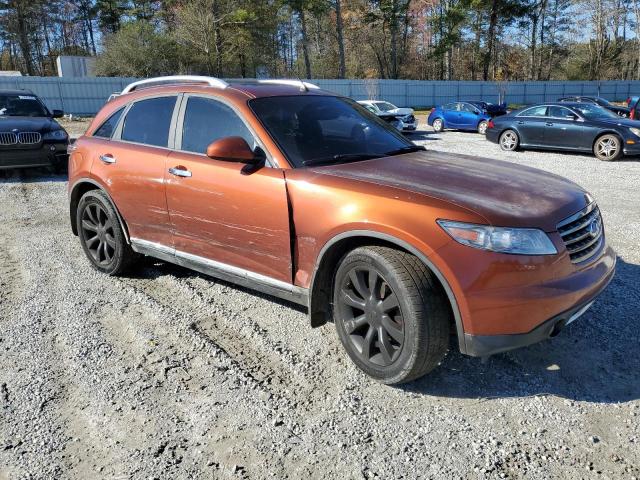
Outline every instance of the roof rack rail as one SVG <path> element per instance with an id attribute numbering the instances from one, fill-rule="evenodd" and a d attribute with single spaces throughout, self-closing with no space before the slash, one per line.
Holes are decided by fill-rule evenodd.
<path id="1" fill-rule="evenodd" d="M 320 89 L 320 87 L 314 84 L 300 80 L 292 79 L 267 79 L 265 80 L 258 80 L 258 83 L 267 84 L 280 84 L 284 85 L 297 86 L 301 88 L 301 90 L 316 89 Z"/>
<path id="2" fill-rule="evenodd" d="M 173 76 L 167 76 L 151 78 L 134 82 L 128 85 L 122 90 L 121 95 L 129 93 L 140 87 L 145 86 L 149 87 L 175 83 L 203 83 L 209 86 L 223 89 L 227 87 L 228 83 L 223 80 L 213 77 L 190 75 L 177 75 Z"/>

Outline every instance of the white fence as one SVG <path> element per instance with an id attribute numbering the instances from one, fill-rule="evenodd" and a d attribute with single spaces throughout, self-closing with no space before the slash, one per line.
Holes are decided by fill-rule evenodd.
<path id="1" fill-rule="evenodd" d="M 576 81 L 521 82 L 439 81 L 389 80 L 333 80 L 319 79 L 310 81 L 323 88 L 357 100 L 373 98 L 386 100 L 399 106 L 420 107 L 429 107 L 456 100 L 482 100 L 495 103 L 502 100 L 510 104 L 522 105 L 556 100 L 560 97 L 571 95 L 597 95 L 615 101 L 622 101 L 634 94 L 640 95 L 640 81 Z M 91 115 L 96 113 L 104 103 L 111 93 L 120 92 L 124 86 L 137 79 L 116 77 L 78 78 L 43 77 L 0 77 L 0 89 L 29 89 L 41 97 L 51 109 L 61 109 L 68 113 L 79 115 Z"/>

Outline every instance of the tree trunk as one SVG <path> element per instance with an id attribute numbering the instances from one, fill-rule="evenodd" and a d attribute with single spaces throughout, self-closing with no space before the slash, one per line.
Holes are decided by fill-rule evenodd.
<path id="1" fill-rule="evenodd" d="M 488 39 L 487 46 L 483 61 L 483 80 L 487 82 L 489 75 L 489 70 L 494 48 L 496 27 L 498 19 L 498 0 L 493 0 L 491 8 L 489 26 L 487 34 Z"/>
<path id="2" fill-rule="evenodd" d="M 310 61 L 308 43 L 308 39 L 305 14 L 303 9 L 301 8 L 299 12 L 300 20 L 301 24 L 302 42 L 303 55 L 304 59 L 305 67 L 305 74 L 307 79 L 312 79 L 311 63 Z"/>
<path id="3" fill-rule="evenodd" d="M 21 1 L 15 1 L 17 20 L 17 30 L 20 48 L 22 53 L 25 69 L 28 75 L 33 76 L 34 72 L 32 60 L 32 55 L 30 42 L 28 36 L 27 28 L 28 28 L 22 3 Z"/>
<path id="4" fill-rule="evenodd" d="M 345 78 L 346 74 L 346 69 L 345 54 L 343 34 L 343 26 L 342 15 L 341 0 L 335 0 L 336 25 L 338 48 L 339 59 L 338 78 Z"/>

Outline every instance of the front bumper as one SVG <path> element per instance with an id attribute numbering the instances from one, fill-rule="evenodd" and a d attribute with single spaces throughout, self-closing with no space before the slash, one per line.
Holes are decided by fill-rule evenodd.
<path id="1" fill-rule="evenodd" d="M 417 121 L 416 121 L 409 123 L 401 122 L 401 130 L 404 131 L 415 131 L 417 128 Z"/>
<path id="2" fill-rule="evenodd" d="M 24 168 L 35 167 L 64 165 L 68 161 L 67 146 L 67 142 L 51 143 L 45 142 L 34 148 L 0 148 L 0 169 Z"/>
<path id="3" fill-rule="evenodd" d="M 471 356 L 480 357 L 484 357 L 531 345 L 545 340 L 554 337 L 559 334 L 564 327 L 576 320 L 589 309 L 594 302 L 596 297 L 603 291 L 613 278 L 614 274 L 614 270 L 612 270 L 604 283 L 597 292 L 589 299 L 553 317 L 527 333 L 519 334 L 495 335 L 477 335 L 465 334 L 464 343 L 466 347 L 466 354 Z"/>

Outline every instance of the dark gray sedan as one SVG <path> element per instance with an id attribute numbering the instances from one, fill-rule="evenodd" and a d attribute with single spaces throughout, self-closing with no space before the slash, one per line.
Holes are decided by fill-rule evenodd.
<path id="1" fill-rule="evenodd" d="M 562 102 L 536 105 L 495 118 L 489 122 L 485 138 L 500 145 L 503 150 L 511 151 L 521 148 L 527 148 L 591 152 L 600 160 L 611 161 L 619 159 L 623 155 L 640 155 L 640 121 L 624 119 L 608 110 L 594 104 L 582 103 L 566 103 Z"/>

